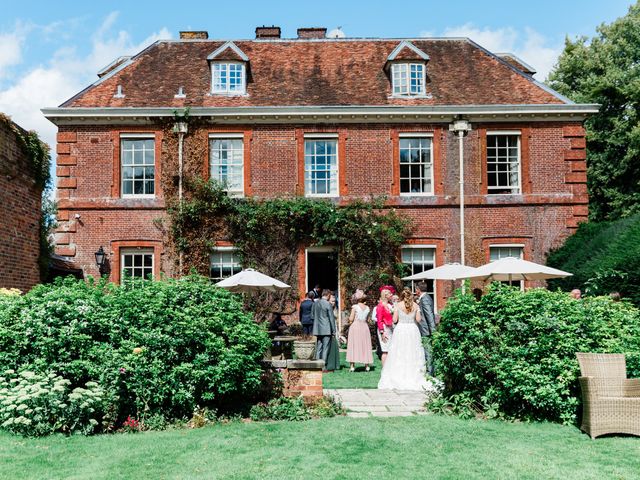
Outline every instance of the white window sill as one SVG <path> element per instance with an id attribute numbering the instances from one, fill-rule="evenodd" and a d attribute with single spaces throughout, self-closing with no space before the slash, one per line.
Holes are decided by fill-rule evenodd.
<path id="1" fill-rule="evenodd" d="M 305 193 L 305 197 L 312 198 L 339 198 L 339 195 L 337 194 L 313 194 Z"/>
<path id="2" fill-rule="evenodd" d="M 403 197 L 435 197 L 434 193 L 424 193 L 406 192 L 400 192 L 400 196 Z"/>
<path id="3" fill-rule="evenodd" d="M 393 94 L 388 97 L 388 98 L 395 99 L 413 99 L 417 98 L 428 99 L 432 99 L 433 95 L 430 93 L 425 93 L 423 94 Z"/>
<path id="4" fill-rule="evenodd" d="M 523 194 L 521 192 L 509 193 L 494 193 L 488 190 L 487 195 L 494 196 L 502 195 L 503 196 L 514 196 Z"/>
<path id="5" fill-rule="evenodd" d="M 236 97 L 248 97 L 249 95 L 246 91 L 244 92 L 225 92 L 221 91 L 221 92 L 212 91 L 207 94 L 209 96 L 215 96 Z"/>
<path id="6" fill-rule="evenodd" d="M 120 198 L 127 199 L 154 199 L 157 197 L 154 195 L 145 195 L 139 194 L 141 195 L 131 194 L 123 194 Z"/>

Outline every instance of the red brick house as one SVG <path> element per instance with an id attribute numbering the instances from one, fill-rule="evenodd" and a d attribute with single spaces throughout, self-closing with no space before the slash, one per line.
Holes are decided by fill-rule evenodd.
<path id="1" fill-rule="evenodd" d="M 28 133 L 4 115 L 0 114 L 0 204 L 3 212 L 0 216 L 0 288 L 18 288 L 24 292 L 40 282 L 40 271 L 38 263 L 40 252 L 39 224 L 41 211 L 41 202 L 42 188 L 36 178 L 36 173 L 23 142 L 19 137 Z"/>
<path id="2" fill-rule="evenodd" d="M 507 254 L 544 263 L 546 254 L 588 217 L 583 119 L 598 106 L 575 104 L 532 78 L 533 70 L 513 55 L 493 54 L 467 38 L 367 39 L 325 38 L 325 29 L 299 29 L 297 39 L 283 39 L 279 27 L 260 27 L 254 40 L 210 40 L 205 32 L 182 32 L 180 40 L 158 41 L 135 56 L 121 58 L 98 73 L 99 80 L 57 108 L 46 108 L 43 113 L 58 126 L 58 216 L 57 253 L 71 258 L 89 274 L 98 274 L 93 253 L 102 245 L 109 256 L 111 280 L 118 282 L 123 270 L 136 275 L 176 275 L 176 262 L 167 246 L 166 232 L 159 223 L 167 208 L 162 186 L 179 175 L 176 134 L 160 126 L 174 117 L 175 111 L 189 106 L 189 116 L 204 121 L 204 126 L 190 128 L 183 145 L 200 140 L 208 148 L 184 160 L 184 168 L 199 169 L 204 177 L 226 180 L 230 194 L 263 198 L 297 195 L 332 199 L 342 203 L 369 195 L 387 195 L 387 203 L 413 219 L 415 227 L 400 256 L 413 272 L 460 259 L 460 142 L 464 150 L 465 262 L 473 266 Z M 299 258 L 299 291 L 304 291 L 318 281 L 337 284 L 336 266 L 328 260 L 326 248 L 301 247 Z M 240 269 L 230 244 L 218 242 L 211 252 L 211 276 L 217 279 Z M 450 283 L 436 284 L 436 297 L 441 306 Z M 465 135 L 461 142 L 453 125 L 464 126 Z"/>

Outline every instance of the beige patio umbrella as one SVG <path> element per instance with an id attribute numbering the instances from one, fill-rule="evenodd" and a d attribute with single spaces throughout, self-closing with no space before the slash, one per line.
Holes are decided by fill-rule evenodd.
<path id="1" fill-rule="evenodd" d="M 403 278 L 401 279 L 406 281 L 415 280 L 423 280 L 427 279 L 436 280 L 456 280 L 462 278 L 468 278 L 464 276 L 474 273 L 477 270 L 473 267 L 466 266 L 458 263 L 449 263 L 409 276 Z"/>
<path id="2" fill-rule="evenodd" d="M 570 273 L 514 257 L 506 257 L 499 260 L 494 261 L 476 268 L 475 271 L 460 277 L 460 278 L 499 281 L 542 280 L 556 278 L 562 278 L 573 275 Z"/>
<path id="3" fill-rule="evenodd" d="M 261 273 L 251 268 L 247 268 L 236 274 L 217 283 L 216 286 L 226 289 L 234 293 L 269 292 L 276 292 L 291 288 L 290 286 L 278 280 Z"/>

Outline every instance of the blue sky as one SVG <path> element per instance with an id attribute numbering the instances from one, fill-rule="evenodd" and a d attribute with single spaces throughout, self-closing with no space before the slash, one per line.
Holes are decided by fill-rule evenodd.
<path id="1" fill-rule="evenodd" d="M 587 1 L 567 0 L 525 2 L 503 1 L 465 1 L 449 2 L 420 0 L 388 1 L 258 1 L 228 2 L 200 1 L 164 2 L 130 1 L 87 2 L 59 0 L 55 2 L 22 0 L 4 5 L 0 19 L 0 111 L 8 114 L 25 128 L 38 130 L 46 141 L 53 142 L 56 128 L 39 113 L 39 108 L 57 105 L 96 79 L 96 72 L 118 56 L 135 53 L 156 39 L 177 37 L 179 30 L 200 29 L 209 31 L 210 38 L 253 38 L 256 25 L 281 25 L 284 37 L 293 37 L 297 27 L 310 26 L 341 27 L 348 37 L 468 36 L 492 51 L 511 51 L 539 70 L 538 79 L 544 79 L 561 51 L 565 36 L 593 35 L 598 25 L 624 15 L 632 2 L 628 0 Z"/>

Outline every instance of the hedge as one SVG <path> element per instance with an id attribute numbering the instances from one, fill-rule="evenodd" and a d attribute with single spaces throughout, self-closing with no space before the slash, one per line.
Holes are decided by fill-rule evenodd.
<path id="1" fill-rule="evenodd" d="M 628 374 L 640 377 L 640 313 L 634 306 L 626 302 L 614 302 L 608 297 L 595 297 L 575 300 L 565 293 L 536 288 L 525 292 L 495 283 L 478 303 L 473 296 L 459 293 L 448 301 L 435 337 L 433 346 L 437 372 L 444 377 L 446 395 L 466 394 L 484 405 L 490 405 L 505 416 L 527 420 L 547 420 L 568 423 L 575 422 L 579 404 L 578 367 L 575 352 L 622 352 L 627 354 Z"/>

